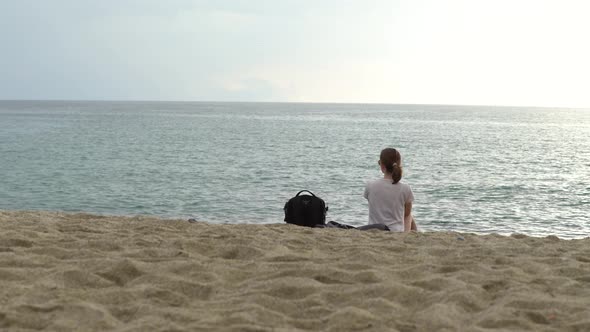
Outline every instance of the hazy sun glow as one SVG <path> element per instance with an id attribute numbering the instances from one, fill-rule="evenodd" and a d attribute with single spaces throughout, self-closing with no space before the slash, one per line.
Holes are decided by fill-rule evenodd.
<path id="1" fill-rule="evenodd" d="M 59 0 L 48 2 L 24 0 L 0 2 L 0 37 L 3 56 L 0 62 L 0 99 L 119 99 L 356 102 L 473 104 L 590 107 L 590 97 L 585 88 L 590 80 L 590 44 L 586 42 L 589 24 L 590 3 L 583 1 L 540 1 L 536 0 L 490 1 L 430 0 L 384 1 L 210 1 L 156 0 L 100 1 Z"/>

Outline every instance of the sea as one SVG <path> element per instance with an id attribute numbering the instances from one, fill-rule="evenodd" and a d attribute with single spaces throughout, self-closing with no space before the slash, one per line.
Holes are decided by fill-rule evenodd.
<path id="1" fill-rule="evenodd" d="M 518 233 L 534 236 L 554 235 L 565 239 L 590 237 L 590 109 L 481 106 L 350 104 L 203 102 L 34 101 L 0 101 L 0 210 L 40 210 L 94 213 L 108 215 L 145 215 L 185 219 L 192 218 L 213 223 L 283 223 L 285 203 L 301 190 L 309 190 L 324 200 L 329 208 L 326 219 L 357 226 L 368 223 L 368 207 L 363 195 L 365 182 L 382 177 L 378 163 L 380 149 L 394 146 L 402 153 L 403 181 L 411 186 L 415 197 L 413 212 L 420 231 L 440 231 L 507 234 Z"/>

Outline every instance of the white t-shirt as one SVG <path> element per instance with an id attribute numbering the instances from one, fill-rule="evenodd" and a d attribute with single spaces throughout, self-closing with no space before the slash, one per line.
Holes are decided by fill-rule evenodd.
<path id="1" fill-rule="evenodd" d="M 364 193 L 364 197 L 368 200 L 369 210 L 369 224 L 384 224 L 388 226 L 391 231 L 404 231 L 404 224 L 405 204 L 409 202 L 413 202 L 414 198 L 412 190 L 409 185 L 399 182 L 396 184 L 392 184 L 392 179 L 380 179 L 371 181 L 367 183 Z"/>

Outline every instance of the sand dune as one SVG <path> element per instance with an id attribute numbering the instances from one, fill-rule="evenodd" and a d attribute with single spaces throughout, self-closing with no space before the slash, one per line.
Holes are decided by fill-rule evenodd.
<path id="1" fill-rule="evenodd" d="M 590 331 L 590 239 L 562 240 L 555 237 L 535 238 L 519 235 L 509 236 L 444 233 L 418 233 L 410 234 L 332 229 L 309 229 L 284 224 L 266 225 L 219 225 L 142 217 L 131 218 L 45 212 L 0 211 L 0 330 L 93 331 L 113 330 L 120 331 L 296 331 L 300 330 L 349 331 Z"/>

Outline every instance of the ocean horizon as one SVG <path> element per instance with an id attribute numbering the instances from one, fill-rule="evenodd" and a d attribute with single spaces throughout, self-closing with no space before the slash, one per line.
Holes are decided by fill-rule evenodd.
<path id="1" fill-rule="evenodd" d="M 381 176 L 377 162 L 379 151 L 386 146 L 397 147 L 402 154 L 405 181 L 415 193 L 414 214 L 421 231 L 449 231 L 504 234 L 521 233 L 533 236 L 555 235 L 564 238 L 580 238 L 590 235 L 590 219 L 587 215 L 590 197 L 590 113 L 587 109 L 540 107 L 396 104 L 295 103 L 273 102 L 111 101 L 17 101 L 0 101 L 0 209 L 19 210 L 81 211 L 109 215 L 151 215 L 169 218 L 193 218 L 214 223 L 283 223 L 283 207 L 286 201 L 302 189 L 310 190 L 325 200 L 329 207 L 327 219 L 358 226 L 367 223 L 368 209 L 362 194 L 367 181 Z"/>

